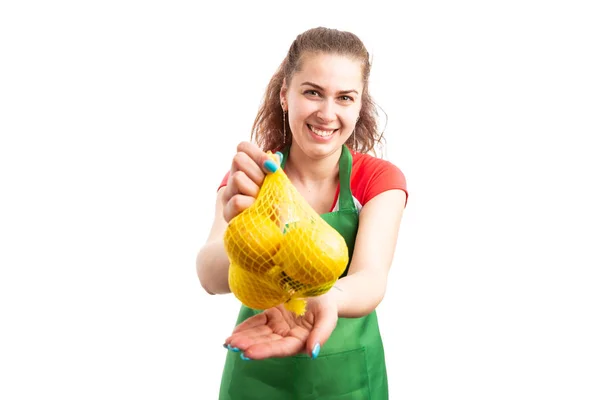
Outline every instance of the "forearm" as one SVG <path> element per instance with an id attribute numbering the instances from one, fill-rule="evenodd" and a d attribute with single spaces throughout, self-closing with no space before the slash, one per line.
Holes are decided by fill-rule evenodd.
<path id="1" fill-rule="evenodd" d="M 228 281 L 229 260 L 226 254 L 222 241 L 213 241 L 207 243 L 198 253 L 196 261 L 196 266 L 198 277 L 203 288 L 210 294 L 223 294 L 231 292 Z"/>
<path id="2" fill-rule="evenodd" d="M 333 297 L 338 307 L 338 316 L 341 318 L 355 318 L 367 315 L 373 311 L 383 299 L 385 293 L 387 281 L 387 276 L 382 276 L 383 273 L 379 274 L 368 273 L 366 272 L 358 272 L 340 279 L 328 293 L 328 295 Z"/>

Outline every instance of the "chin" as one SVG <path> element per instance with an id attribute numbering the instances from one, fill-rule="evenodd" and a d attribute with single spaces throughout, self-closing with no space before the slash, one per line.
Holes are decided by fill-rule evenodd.
<path id="1" fill-rule="evenodd" d="M 298 145 L 302 150 L 309 158 L 314 159 L 321 159 L 331 155 L 340 149 L 343 144 L 344 143 L 337 140 L 326 143 L 316 143 L 312 141 L 304 141 Z"/>

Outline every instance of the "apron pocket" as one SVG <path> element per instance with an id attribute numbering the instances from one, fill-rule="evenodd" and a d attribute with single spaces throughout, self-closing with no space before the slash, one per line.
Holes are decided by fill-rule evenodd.
<path id="1" fill-rule="evenodd" d="M 357 349 L 320 355 L 314 360 L 307 357 L 296 357 L 297 363 L 297 376 L 294 382 L 296 396 L 293 398 L 300 400 L 370 400 L 369 387 L 369 381 L 365 348 Z"/>
<path id="2" fill-rule="evenodd" d="M 225 381 L 221 389 L 222 393 L 220 399 L 225 400 L 276 400 L 283 399 L 292 400 L 295 398 L 291 394 L 295 377 L 296 365 L 296 359 L 292 357 L 286 358 L 276 358 L 261 360 L 255 360 L 245 361 L 240 358 L 238 353 L 230 353 L 227 361 L 231 363 L 232 371 L 229 381 Z M 226 398 L 223 393 L 225 390 L 227 394 Z"/>
<path id="3" fill-rule="evenodd" d="M 314 360 L 306 356 L 297 356 L 280 359 L 276 358 L 264 360 L 244 361 L 240 359 L 237 353 L 229 355 L 234 370 L 230 381 L 225 383 L 227 398 L 222 394 L 221 398 L 236 400 L 370 400 L 368 372 L 366 361 L 366 352 L 364 348 L 358 349 L 320 355 Z"/>

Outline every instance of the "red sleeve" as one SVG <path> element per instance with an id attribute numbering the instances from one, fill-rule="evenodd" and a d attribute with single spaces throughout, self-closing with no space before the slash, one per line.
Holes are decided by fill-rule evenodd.
<path id="1" fill-rule="evenodd" d="M 217 189 L 217 191 L 221 188 L 227 185 L 228 180 L 230 172 L 228 171 L 225 175 L 225 176 L 221 182 Z"/>
<path id="2" fill-rule="evenodd" d="M 408 194 L 405 177 L 402 171 L 396 166 L 388 162 L 387 162 L 375 171 L 370 183 L 365 192 L 365 203 L 372 198 L 385 191 L 397 189 L 404 191 L 408 200 Z"/>
<path id="3" fill-rule="evenodd" d="M 363 206 L 370 200 L 379 194 L 388 190 L 401 190 L 405 192 L 408 200 L 408 194 L 405 174 L 395 165 L 388 161 L 366 155 L 361 155 L 353 154 L 354 158 L 352 178 L 352 193 Z"/>

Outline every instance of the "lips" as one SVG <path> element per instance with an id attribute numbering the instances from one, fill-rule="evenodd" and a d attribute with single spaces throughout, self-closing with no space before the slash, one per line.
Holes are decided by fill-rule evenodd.
<path id="1" fill-rule="evenodd" d="M 320 129 L 313 126 L 309 124 L 307 124 L 308 127 L 312 132 L 321 137 L 328 137 L 335 133 L 338 129 Z"/>

